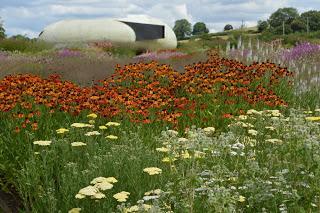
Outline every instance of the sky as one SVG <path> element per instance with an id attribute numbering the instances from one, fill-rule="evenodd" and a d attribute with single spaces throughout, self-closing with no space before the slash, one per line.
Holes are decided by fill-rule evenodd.
<path id="1" fill-rule="evenodd" d="M 187 19 L 192 25 L 197 22 L 204 22 L 207 26 L 210 32 L 221 32 L 226 24 L 231 24 L 235 28 L 239 27 L 243 21 L 246 26 L 250 27 L 256 25 L 258 20 L 265 20 L 275 11 L 279 8 L 288 7 L 292 7 L 297 8 L 299 13 L 311 10 L 320 10 L 320 0 L 0 0 L 0 18 L 8 36 L 20 34 L 33 38 L 38 36 L 45 26 L 60 20 L 67 19 L 81 19 L 98 18 L 102 17 L 107 18 L 122 18 L 136 16 L 148 16 L 160 19 L 171 27 L 173 27 L 176 20 L 181 19 Z"/>

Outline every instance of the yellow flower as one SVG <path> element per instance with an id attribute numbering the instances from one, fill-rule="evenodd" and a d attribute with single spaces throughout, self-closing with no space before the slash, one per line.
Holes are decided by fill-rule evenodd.
<path id="1" fill-rule="evenodd" d="M 194 156 L 196 158 L 204 158 L 205 157 L 205 153 L 200 151 L 195 151 Z"/>
<path id="2" fill-rule="evenodd" d="M 71 146 L 76 147 L 82 146 L 86 146 L 88 144 L 81 142 L 73 142 L 72 141 Z"/>
<path id="3" fill-rule="evenodd" d="M 93 128 L 94 126 L 94 125 L 82 123 L 74 123 L 70 126 L 73 127 L 80 128 L 89 127 Z"/>
<path id="4" fill-rule="evenodd" d="M 100 129 L 102 130 L 107 129 L 107 127 L 103 125 L 104 126 L 99 126 L 99 130 Z"/>
<path id="5" fill-rule="evenodd" d="M 72 208 L 72 209 L 67 212 L 69 213 L 79 213 L 81 210 L 81 208 Z"/>
<path id="6" fill-rule="evenodd" d="M 51 141 L 43 141 L 39 140 L 41 141 L 34 141 L 33 144 L 43 146 L 48 146 L 53 142 Z"/>
<path id="7" fill-rule="evenodd" d="M 238 116 L 239 120 L 247 120 L 248 116 L 244 115 L 240 115 Z"/>
<path id="8" fill-rule="evenodd" d="M 188 139 L 186 138 L 181 137 L 183 138 L 178 138 L 178 142 L 180 143 L 184 143 L 188 142 Z"/>
<path id="9" fill-rule="evenodd" d="M 283 141 L 279 139 L 268 139 L 264 141 L 269 142 L 275 144 L 279 144 L 283 143 Z"/>
<path id="10" fill-rule="evenodd" d="M 213 134 L 215 132 L 215 128 L 213 127 L 207 127 L 202 130 L 204 130 L 206 134 Z"/>
<path id="11" fill-rule="evenodd" d="M 94 113 L 92 113 L 86 116 L 89 118 L 90 118 L 94 119 L 97 118 L 97 115 Z"/>
<path id="12" fill-rule="evenodd" d="M 96 187 L 98 189 L 103 191 L 113 188 L 113 184 L 110 183 L 105 181 L 106 182 L 100 182 L 95 184 L 94 187 Z"/>
<path id="13" fill-rule="evenodd" d="M 93 184 L 105 182 L 111 183 L 115 183 L 118 182 L 116 178 L 112 177 L 107 177 L 109 178 L 103 177 L 98 177 L 96 178 L 95 178 L 89 183 Z"/>
<path id="14" fill-rule="evenodd" d="M 126 202 L 126 199 L 127 201 L 129 194 L 130 196 L 130 193 L 125 191 L 123 191 L 118 193 L 112 196 L 116 199 L 117 199 L 118 202 Z"/>
<path id="15" fill-rule="evenodd" d="M 91 199 L 101 199 L 106 197 L 103 193 L 99 192 L 91 196 Z"/>
<path id="16" fill-rule="evenodd" d="M 254 136 L 255 136 L 259 133 L 257 131 L 253 129 L 249 129 L 248 132 L 248 134 L 250 134 Z"/>
<path id="17" fill-rule="evenodd" d="M 267 126 L 264 128 L 272 131 L 276 130 L 275 129 L 275 127 L 270 126 Z"/>
<path id="18" fill-rule="evenodd" d="M 154 167 L 149 167 L 142 170 L 150 175 L 154 175 L 163 173 L 162 172 L 162 170 L 160 168 Z"/>
<path id="19" fill-rule="evenodd" d="M 95 122 L 95 120 L 89 120 L 89 124 L 94 124 Z"/>
<path id="20" fill-rule="evenodd" d="M 133 205 L 135 206 L 131 206 L 130 208 L 125 209 L 125 213 L 139 212 L 137 211 L 139 211 L 139 207 L 137 205 Z"/>
<path id="21" fill-rule="evenodd" d="M 80 189 L 78 193 L 79 194 L 87 196 L 92 196 L 97 193 L 98 193 L 98 189 L 96 187 L 92 186 L 87 186 L 87 187 Z"/>
<path id="22" fill-rule="evenodd" d="M 120 123 L 114 122 L 109 122 L 105 125 L 108 126 L 120 126 Z"/>
<path id="23" fill-rule="evenodd" d="M 312 114 L 314 112 L 310 111 L 304 111 L 305 114 Z"/>
<path id="24" fill-rule="evenodd" d="M 170 150 L 169 149 L 165 147 L 160 147 L 162 148 L 156 148 L 156 151 L 161 152 L 169 152 Z"/>
<path id="25" fill-rule="evenodd" d="M 191 157 L 188 151 L 184 151 L 186 152 L 182 152 L 180 156 L 185 159 L 187 159 L 191 158 Z"/>
<path id="26" fill-rule="evenodd" d="M 85 198 L 85 195 L 81 194 L 78 193 L 75 197 L 77 199 L 81 199 Z"/>
<path id="27" fill-rule="evenodd" d="M 41 153 L 37 152 L 34 152 L 35 155 L 39 155 Z"/>
<path id="28" fill-rule="evenodd" d="M 246 198 L 245 197 L 240 195 L 238 201 L 241 202 L 245 202 L 246 200 Z"/>
<path id="29" fill-rule="evenodd" d="M 108 139 L 114 140 L 118 139 L 118 137 L 113 135 L 109 135 L 105 137 Z"/>
<path id="30" fill-rule="evenodd" d="M 246 114 L 248 115 L 257 114 L 255 115 L 260 115 L 263 113 L 260 111 L 258 111 L 254 109 L 249 109 L 251 110 L 248 110 Z"/>
<path id="31" fill-rule="evenodd" d="M 61 129 L 56 130 L 57 134 L 62 134 L 66 132 L 69 132 L 69 130 L 64 128 L 59 128 Z"/>
<path id="32" fill-rule="evenodd" d="M 86 136 L 90 136 L 99 135 L 101 134 L 97 131 L 90 131 L 92 132 L 88 132 L 84 135 Z"/>
<path id="33" fill-rule="evenodd" d="M 162 162 L 166 162 L 165 163 L 169 162 L 173 162 L 177 160 L 178 159 L 174 158 L 164 157 L 162 160 Z"/>
<path id="34" fill-rule="evenodd" d="M 144 195 L 148 196 L 151 195 L 160 195 L 162 191 L 161 189 L 154 189 L 156 190 L 152 190 L 144 193 Z"/>
<path id="35" fill-rule="evenodd" d="M 305 119 L 308 121 L 320 121 L 320 116 L 318 117 L 306 117 Z"/>

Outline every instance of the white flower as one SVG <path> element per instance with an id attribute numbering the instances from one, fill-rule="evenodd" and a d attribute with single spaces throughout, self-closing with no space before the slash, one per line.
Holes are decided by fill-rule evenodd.
<path id="1" fill-rule="evenodd" d="M 254 136 L 255 136 L 259 133 L 257 131 L 253 129 L 249 129 L 248 132 L 248 134 L 250 134 Z"/>
<path id="2" fill-rule="evenodd" d="M 172 137 L 174 137 L 178 135 L 178 132 L 174 130 L 167 130 L 167 134 Z"/>
<path id="3" fill-rule="evenodd" d="M 276 130 L 275 129 L 275 127 L 270 126 L 267 126 L 264 128 L 272 131 Z"/>
<path id="4" fill-rule="evenodd" d="M 88 144 L 81 142 L 73 142 L 72 141 L 71 146 L 76 147 L 82 146 L 86 146 Z"/>
<path id="5" fill-rule="evenodd" d="M 180 143 L 184 143 L 188 142 L 188 139 L 184 138 L 178 138 L 178 142 Z"/>
<path id="6" fill-rule="evenodd" d="M 34 141 L 33 144 L 43 146 L 48 146 L 53 142 L 51 141 L 39 140 L 41 141 Z"/>
<path id="7" fill-rule="evenodd" d="M 203 129 L 206 134 L 213 134 L 215 132 L 215 128 L 213 127 L 207 127 Z"/>
<path id="8" fill-rule="evenodd" d="M 101 134 L 97 131 L 90 131 L 92 132 L 88 132 L 84 135 L 88 136 L 99 135 Z"/>
<path id="9" fill-rule="evenodd" d="M 240 115 L 238 116 L 239 120 L 247 120 L 248 116 L 244 115 Z"/>
<path id="10" fill-rule="evenodd" d="M 245 147 L 245 145 L 238 142 L 238 143 L 233 144 L 231 148 L 236 149 L 244 149 Z"/>
<path id="11" fill-rule="evenodd" d="M 269 142 L 275 144 L 279 144 L 283 143 L 283 141 L 279 139 L 268 139 L 264 141 Z"/>
<path id="12" fill-rule="evenodd" d="M 254 109 L 249 109 L 251 110 L 248 110 L 246 114 L 248 115 L 257 114 L 255 115 L 260 115 L 263 113 L 260 111 L 258 111 Z"/>

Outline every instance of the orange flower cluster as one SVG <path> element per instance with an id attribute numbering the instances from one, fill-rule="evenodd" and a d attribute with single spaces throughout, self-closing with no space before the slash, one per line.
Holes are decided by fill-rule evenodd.
<path id="1" fill-rule="evenodd" d="M 31 103 L 42 104 L 52 109 L 58 109 L 78 115 L 82 110 L 87 109 L 106 117 L 111 117 L 124 114 L 130 117 L 132 121 L 141 121 L 147 124 L 153 120 L 163 120 L 175 123 L 185 110 L 194 110 L 196 106 L 195 102 L 188 99 L 188 94 L 221 93 L 227 94 L 227 97 L 240 97 L 252 104 L 263 102 L 269 106 L 287 105 L 282 99 L 274 94 L 272 90 L 265 88 L 260 84 L 254 89 L 250 89 L 250 84 L 261 79 L 267 71 L 271 72 L 269 85 L 278 83 L 281 77 L 293 75 L 285 68 L 281 68 L 272 63 L 253 64 L 248 66 L 236 61 L 221 58 L 214 52 L 209 52 L 209 59 L 205 62 L 201 62 L 185 67 L 186 73 L 178 73 L 169 66 L 164 64 L 161 65 L 154 61 L 149 63 L 136 63 L 127 65 L 123 67 L 117 66 L 113 75 L 93 86 L 81 88 L 69 81 L 62 81 L 59 75 L 51 75 L 46 80 L 31 74 L 24 75 L 6 76 L 0 83 L 0 111 L 9 111 L 18 104 L 27 109 L 31 109 Z M 226 103 L 233 104 L 233 100 L 226 99 Z"/>

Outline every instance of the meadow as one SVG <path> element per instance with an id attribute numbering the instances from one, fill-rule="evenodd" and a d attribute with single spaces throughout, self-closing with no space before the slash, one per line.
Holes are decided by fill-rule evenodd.
<path id="1" fill-rule="evenodd" d="M 2 191 L 13 194 L 19 200 L 14 204 L 23 212 L 250 212 L 320 212 L 320 182 L 318 177 L 320 172 L 320 99 L 317 85 L 320 51 L 320 45 L 309 43 L 301 43 L 289 49 L 253 40 L 243 40 L 239 38 L 237 45 L 206 40 L 191 41 L 187 44 L 180 45 L 177 50 L 146 53 L 136 57 L 127 52 L 121 53 L 125 58 L 117 56 L 117 52 L 78 49 L 46 50 L 36 53 L 27 53 L 4 51 L 0 53 L 1 72 L 0 89 L 0 184 Z M 202 51 L 192 52 L 192 45 Z M 19 70 L 14 66 L 20 64 Z"/>

